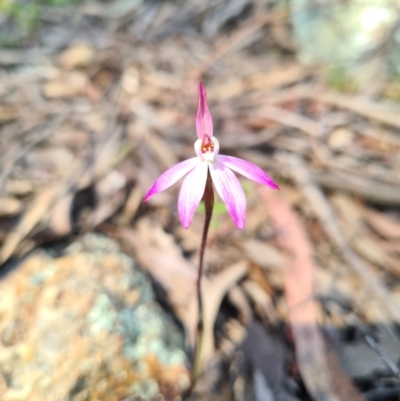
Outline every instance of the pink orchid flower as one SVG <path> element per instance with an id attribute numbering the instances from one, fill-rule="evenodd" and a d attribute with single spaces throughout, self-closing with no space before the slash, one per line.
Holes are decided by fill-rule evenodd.
<path id="1" fill-rule="evenodd" d="M 205 87 L 201 82 L 199 88 L 199 101 L 196 121 L 197 139 L 194 145 L 195 152 L 197 156 L 178 163 L 163 173 L 155 182 L 146 195 L 144 202 L 148 201 L 152 196 L 167 189 L 183 177 L 186 176 L 182 184 L 178 201 L 178 213 L 183 227 L 188 228 L 195 212 L 203 196 L 208 175 L 210 173 L 213 184 L 218 194 L 226 206 L 237 227 L 242 230 L 245 222 L 246 212 L 246 201 L 244 192 L 239 181 L 231 170 L 232 170 L 255 182 L 267 185 L 273 189 L 279 189 L 278 185 L 260 168 L 249 162 L 233 156 L 219 155 L 219 141 L 213 135 L 213 124 L 207 101 Z"/>

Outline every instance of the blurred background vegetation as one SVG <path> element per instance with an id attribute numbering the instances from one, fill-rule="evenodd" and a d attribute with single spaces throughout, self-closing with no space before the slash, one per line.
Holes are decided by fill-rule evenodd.
<path id="1" fill-rule="evenodd" d="M 400 99 L 400 45 L 399 12 L 395 2 L 388 0 L 368 0 L 343 2 L 327 0 L 277 0 L 261 2 L 272 9 L 284 10 L 288 12 L 286 21 L 290 26 L 291 37 L 287 37 L 286 33 L 278 32 L 276 37 L 284 49 L 291 51 L 295 49 L 298 59 L 305 64 L 323 64 L 325 68 L 324 74 L 326 83 L 330 88 L 346 92 L 356 92 L 368 83 L 370 92 L 380 83 L 370 81 L 378 78 L 378 82 L 385 76 L 391 82 L 385 89 L 383 95 L 396 100 Z M 103 8 L 102 18 L 123 18 L 144 8 L 164 2 L 136 0 L 119 0 L 113 1 L 105 0 L 97 2 L 82 0 L 0 0 L 0 48 L 15 48 L 41 44 L 41 28 L 62 20 L 65 15 L 74 15 L 77 11 L 73 8 L 79 5 L 85 5 L 90 9 Z M 218 8 L 218 2 L 194 2 L 205 9 L 214 7 Z M 233 1 L 232 9 L 238 8 L 249 1 Z M 93 15 L 95 20 L 98 16 L 95 11 Z M 104 8 L 108 12 L 104 16 Z M 180 1 L 170 1 L 178 4 Z M 99 23 L 104 24 L 104 19 Z M 229 15 L 227 21 L 229 27 Z"/>
<path id="2" fill-rule="evenodd" d="M 45 7 L 59 7 L 76 5 L 84 0 L 27 0 L 23 1 L 13 0 L 0 0 L 0 46 L 11 47 L 15 47 L 29 44 L 34 36 L 40 23 L 43 13 Z"/>

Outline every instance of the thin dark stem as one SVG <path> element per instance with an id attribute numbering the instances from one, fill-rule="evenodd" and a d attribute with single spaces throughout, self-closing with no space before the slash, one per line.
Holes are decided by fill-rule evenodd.
<path id="1" fill-rule="evenodd" d="M 214 193 L 212 185 L 212 181 L 209 172 L 208 174 L 203 200 L 205 208 L 205 218 L 202 239 L 200 248 L 199 263 L 197 281 L 198 316 L 196 349 L 194 373 L 196 378 L 201 373 L 201 352 L 203 336 L 204 318 L 203 302 L 202 295 L 201 284 L 203 273 L 204 257 L 207 241 L 207 237 L 212 215 L 214 203 Z"/>

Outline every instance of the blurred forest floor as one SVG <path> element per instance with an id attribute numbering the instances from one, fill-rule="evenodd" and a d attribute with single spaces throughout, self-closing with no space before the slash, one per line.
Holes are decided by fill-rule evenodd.
<path id="1" fill-rule="evenodd" d="M 352 400 L 400 400 L 400 117 L 398 80 L 384 69 L 397 21 L 368 52 L 368 65 L 379 66 L 368 80 L 358 84 L 344 68 L 330 63 L 301 64 L 289 6 L 252 0 L 205 2 L 173 1 L 92 2 L 44 1 L 21 6 L 0 0 L 0 255 L 0 399 L 6 401 L 232 400 L 239 401 Z M 264 168 L 282 188 L 276 192 L 242 180 L 248 202 L 244 231 L 237 230 L 220 201 L 216 202 L 206 255 L 204 357 L 207 362 L 204 374 L 194 384 L 190 373 L 197 317 L 195 286 L 197 260 L 203 222 L 201 206 L 188 230 L 181 228 L 176 209 L 178 185 L 142 205 L 145 193 L 159 174 L 180 160 L 193 156 L 198 81 L 205 83 L 216 136 L 221 142 L 221 153 L 242 157 Z M 359 57 L 361 69 L 367 58 Z"/>

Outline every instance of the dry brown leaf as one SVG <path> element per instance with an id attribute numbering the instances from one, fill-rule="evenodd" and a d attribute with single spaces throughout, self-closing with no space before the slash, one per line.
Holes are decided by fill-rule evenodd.
<path id="1" fill-rule="evenodd" d="M 197 273 L 195 267 L 183 258 L 181 251 L 174 242 L 173 237 L 164 232 L 160 227 L 151 225 L 146 218 L 137 223 L 137 230 L 124 229 L 120 231 L 121 238 L 126 245 L 133 249 L 139 262 L 165 290 L 172 307 L 184 326 L 189 346 L 194 350 L 197 329 L 198 311 L 196 292 L 196 283 Z M 220 273 L 210 279 L 203 277 L 202 288 L 204 318 L 202 352 L 200 359 L 204 367 L 214 354 L 214 323 L 223 298 L 227 293 L 247 272 L 247 263 L 240 261 L 234 265 L 227 267 Z"/>
<path id="2" fill-rule="evenodd" d="M 387 323 L 393 321 L 400 322 L 400 313 L 393 303 L 390 294 L 377 276 L 363 260 L 349 246 L 347 238 L 343 235 L 331 206 L 326 199 L 320 188 L 316 186 L 312 179 L 311 175 L 302 159 L 295 155 L 286 155 L 282 154 L 278 156 L 280 161 L 291 167 L 291 174 L 309 202 L 317 216 L 324 230 L 332 243 L 345 262 L 362 278 L 364 284 L 368 289 L 369 300 L 375 300 L 379 302 L 381 306 L 380 311 L 376 318 L 377 321 L 386 321 L 386 330 L 392 331 Z"/>
<path id="3" fill-rule="evenodd" d="M 354 132 L 346 128 L 341 127 L 334 130 L 333 131 L 329 136 L 328 143 L 331 148 L 335 150 L 338 150 L 343 149 L 349 146 L 353 141 L 354 136 Z"/>
<path id="4" fill-rule="evenodd" d="M 400 277 L 400 265 L 397 258 L 393 258 L 386 253 L 384 248 L 380 246 L 379 242 L 370 236 L 364 235 L 359 235 L 352 240 L 352 245 L 355 250 L 363 257 L 370 262 Z"/>
<path id="5" fill-rule="evenodd" d="M 253 75 L 246 79 L 246 83 L 250 89 L 254 89 L 258 90 L 261 88 L 269 90 L 275 88 L 293 83 L 303 79 L 310 72 L 303 66 L 296 64 L 283 65 L 285 66 L 280 65 L 274 68 L 267 72 L 260 73 Z"/>
<path id="6" fill-rule="evenodd" d="M 59 187 L 53 187 L 45 190 L 34 198 L 31 206 L 22 217 L 15 229 L 8 234 L 0 251 L 0 265 L 11 257 L 21 242 L 31 231 L 36 225 L 47 213 L 59 190 Z"/>
<path id="7" fill-rule="evenodd" d="M 214 327 L 215 321 L 222 301 L 227 293 L 247 272 L 247 263 L 244 261 L 239 261 L 233 265 L 226 267 L 222 272 L 206 281 L 203 278 L 202 285 L 203 309 L 204 313 L 202 345 L 200 358 L 202 366 L 207 366 L 207 364 L 212 358 L 215 352 Z M 197 299 L 193 297 L 187 311 L 190 316 L 197 315 Z"/>
<path id="8" fill-rule="evenodd" d="M 89 132 L 104 132 L 106 128 L 106 120 L 104 116 L 99 112 L 93 112 L 86 114 L 82 119 L 82 124 L 85 130 Z"/>
<path id="9" fill-rule="evenodd" d="M 309 72 L 302 66 L 295 64 L 289 64 L 291 65 L 277 67 L 265 72 L 253 74 L 241 80 L 231 80 L 212 87 L 207 94 L 209 99 L 212 101 L 225 101 L 230 98 L 237 96 L 250 89 L 253 90 L 271 90 L 278 87 L 294 83 L 304 78 Z"/>
<path id="10" fill-rule="evenodd" d="M 389 109 L 388 107 L 382 107 L 382 104 L 375 103 L 368 100 L 364 97 L 356 96 L 335 92 L 315 93 L 315 91 L 310 91 L 309 95 L 319 101 L 328 103 L 338 107 L 344 108 L 368 118 L 378 121 L 385 124 L 400 128 L 400 119 L 398 111 Z"/>
<path id="11" fill-rule="evenodd" d="M 381 245 L 378 239 L 374 237 L 371 232 L 368 236 L 368 231 L 365 226 L 363 218 L 363 208 L 356 203 L 351 197 L 341 194 L 336 194 L 330 198 L 338 211 L 342 221 L 341 225 L 343 230 L 355 251 L 368 261 L 385 269 L 397 275 L 400 275 L 400 267 L 397 261 L 386 253 L 385 249 Z"/>
<path id="12" fill-rule="evenodd" d="M 131 66 L 127 68 L 126 68 L 122 75 L 121 80 L 121 85 L 124 90 L 130 95 L 133 95 L 138 92 L 139 88 L 139 73 L 137 69 L 132 66 Z"/>
<path id="13" fill-rule="evenodd" d="M 144 138 L 149 147 L 156 156 L 161 163 L 163 168 L 169 168 L 174 165 L 178 162 L 178 160 L 175 155 L 171 148 L 166 141 L 162 138 L 153 134 L 149 133 Z"/>
<path id="14" fill-rule="evenodd" d="M 288 127 L 295 128 L 313 137 L 321 136 L 322 130 L 321 124 L 311 119 L 284 109 L 272 106 L 261 106 L 253 115 L 263 118 L 276 122 Z"/>
<path id="15" fill-rule="evenodd" d="M 252 261 L 261 267 L 265 269 L 281 269 L 283 264 L 283 258 L 281 253 L 274 247 L 270 245 L 257 240 L 246 240 L 241 244 L 242 248 L 245 252 L 246 256 Z"/>
<path id="16" fill-rule="evenodd" d="M 377 204 L 388 205 L 400 205 L 400 188 L 391 184 L 383 182 L 377 179 L 353 174 L 346 171 L 335 170 L 335 174 L 329 173 L 314 169 L 312 172 L 312 179 L 323 188 L 345 191 L 360 196 Z"/>
<path id="17" fill-rule="evenodd" d="M 14 198 L 6 197 L 8 198 L 0 198 L 0 217 L 7 216 L 11 216 L 17 214 L 20 210 L 22 205 L 20 201 L 18 199 Z"/>
<path id="18" fill-rule="evenodd" d="M 361 207 L 355 202 L 353 198 L 344 194 L 340 193 L 335 193 L 330 199 L 333 204 L 339 213 L 341 226 L 346 236 L 350 240 L 354 238 L 363 230 L 364 226 L 363 218 L 361 212 Z"/>
<path id="19" fill-rule="evenodd" d="M 118 171 L 113 168 L 119 164 L 125 153 L 122 152 L 118 153 L 118 139 L 117 135 L 112 135 L 99 145 L 95 152 L 93 164 L 81 167 L 79 165 L 72 174 L 66 169 L 70 176 L 65 178 L 70 181 L 66 183 L 66 187 L 71 189 L 57 199 L 49 217 L 48 226 L 54 235 L 63 236 L 71 233 L 71 218 L 70 218 L 72 203 L 74 199 L 75 192 L 88 187 L 95 182 L 95 186 L 97 194 L 97 206 L 96 208 L 85 223 L 90 227 L 94 227 L 115 213 L 116 210 L 121 207 L 125 199 L 125 194 L 124 190 L 126 183 L 126 178 Z"/>
<path id="20" fill-rule="evenodd" d="M 228 300 L 236 307 L 240 314 L 242 323 L 247 326 L 253 318 L 253 312 L 248 300 L 245 295 L 241 287 L 236 285 L 228 291 Z"/>
<path id="21" fill-rule="evenodd" d="M 94 49 L 86 43 L 80 43 L 70 47 L 61 54 L 59 58 L 59 64 L 65 69 L 70 70 L 79 67 L 85 67 L 89 65 L 92 61 L 94 57 Z"/>
<path id="22" fill-rule="evenodd" d="M 158 283 L 163 287 L 168 295 L 169 300 L 175 311 L 180 318 L 185 318 L 185 311 L 190 303 L 192 297 L 195 297 L 195 291 L 196 271 L 194 266 L 190 264 L 188 260 L 184 259 L 180 250 L 174 241 L 172 236 L 164 232 L 161 227 L 152 225 L 148 220 L 143 219 L 137 223 L 135 230 L 128 229 L 124 229 L 120 231 L 121 238 L 126 246 L 133 250 L 137 259 L 142 266 L 153 278 Z M 189 330 L 193 330 L 190 325 L 196 325 L 196 316 L 193 316 L 190 322 L 185 322 Z"/>
<path id="23" fill-rule="evenodd" d="M 272 296 L 274 292 L 268 279 L 264 271 L 256 264 L 251 262 L 250 266 L 249 275 L 249 279 L 253 281 L 259 285 L 268 295 L 268 296 Z"/>
<path id="24" fill-rule="evenodd" d="M 110 217 L 124 204 L 125 198 L 125 194 L 124 190 L 119 190 L 111 195 L 98 197 L 98 202 L 95 209 L 92 214 L 90 218 L 89 226 L 92 227 L 96 227 L 96 226 Z"/>
<path id="25" fill-rule="evenodd" d="M 361 236 L 360 235 L 352 240 L 352 245 L 357 252 L 368 261 L 381 267 L 385 265 L 386 256 L 384 251 L 373 241 L 373 239 L 365 235 Z"/>
<path id="26" fill-rule="evenodd" d="M 123 226 L 127 225 L 131 222 L 137 211 L 139 207 L 142 204 L 145 194 L 143 187 L 139 184 L 134 187 L 134 188 L 130 193 L 126 201 L 121 214 L 118 219 L 118 223 Z"/>
<path id="27" fill-rule="evenodd" d="M 11 195 L 18 196 L 24 196 L 32 192 L 34 188 L 32 182 L 27 180 L 8 180 L 5 185 L 6 192 Z"/>
<path id="28" fill-rule="evenodd" d="M 245 327 L 236 319 L 231 318 L 225 323 L 223 328 L 225 336 L 221 339 L 220 348 L 222 352 L 224 352 L 231 360 L 240 345 L 246 340 L 247 335 L 247 331 Z M 237 370 L 232 366 L 236 361 L 230 366 L 231 371 Z"/>
<path id="29" fill-rule="evenodd" d="M 382 213 L 375 211 L 371 209 L 363 208 L 362 213 L 370 227 L 376 232 L 383 237 L 390 239 L 396 239 L 400 238 L 400 221 L 398 221 L 394 218 L 390 218 L 386 215 Z"/>
<path id="30" fill-rule="evenodd" d="M 65 98 L 78 96 L 84 94 L 89 81 L 87 75 L 81 72 L 75 71 L 68 73 L 63 74 L 58 78 L 44 83 L 42 89 L 45 96 L 52 99 Z"/>
<path id="31" fill-rule="evenodd" d="M 25 159 L 27 163 L 37 168 L 45 170 L 54 177 L 64 177 L 70 174 L 71 168 L 77 161 L 72 152 L 68 148 L 59 146 L 60 147 L 53 146 L 51 147 L 38 147 L 29 151 L 29 152 Z"/>
<path id="32" fill-rule="evenodd" d="M 332 373 L 332 378 L 334 382 L 334 385 L 338 392 L 340 399 L 346 401 L 365 401 L 364 397 L 358 390 L 355 386 L 350 378 L 344 374 L 343 370 L 334 352 L 330 350 L 327 350 L 326 356 L 329 369 Z"/>
<path id="33" fill-rule="evenodd" d="M 71 209 L 74 195 L 71 191 L 64 196 L 57 200 L 53 208 L 49 217 L 48 226 L 52 233 L 56 236 L 65 236 L 71 233 Z"/>
<path id="34" fill-rule="evenodd" d="M 0 105 L 0 124 L 9 122 L 15 120 L 19 115 L 18 109 L 16 107 L 7 105 Z"/>
<path id="35" fill-rule="evenodd" d="M 261 188 L 260 193 L 265 201 L 269 210 L 276 229 L 278 243 L 286 252 L 286 260 L 284 266 L 286 297 L 289 309 L 289 316 L 295 344 L 297 361 L 303 379 L 310 394 L 315 401 L 323 399 L 336 400 L 341 399 L 334 386 L 332 375 L 326 360 L 324 341 L 320 333 L 317 322 L 318 315 L 317 306 L 315 302 L 313 289 L 315 268 L 312 256 L 313 252 L 312 247 L 305 231 L 299 219 L 282 197 L 265 188 Z"/>
<path id="36" fill-rule="evenodd" d="M 83 173 L 79 180 L 79 188 L 84 188 L 101 179 L 120 164 L 129 154 L 132 150 L 132 147 L 128 146 L 121 146 L 120 139 L 120 130 L 116 128 L 116 132 L 113 135 L 109 135 L 97 148 L 94 153 L 93 164 L 87 169 Z"/>
<path id="37" fill-rule="evenodd" d="M 330 92 L 315 85 L 310 85 L 306 84 L 295 88 L 291 91 L 287 91 L 270 98 L 268 102 L 272 104 L 276 104 L 290 100 L 290 101 L 302 99 L 313 99 L 318 102 L 326 103 L 337 107 L 349 110 L 364 117 L 368 118 L 393 127 L 400 128 L 400 118 L 397 109 L 384 106 L 381 103 L 373 102 L 364 97 L 335 92 Z"/>
<path id="38" fill-rule="evenodd" d="M 255 309 L 259 316 L 269 323 L 276 323 L 278 319 L 270 296 L 258 283 L 252 280 L 245 280 L 242 284 L 243 289 L 249 298 L 255 305 Z"/>
<path id="39" fill-rule="evenodd" d="M 232 35 L 219 39 L 216 43 L 213 50 L 198 67 L 189 72 L 189 77 L 194 81 L 199 81 L 203 74 L 228 52 L 233 48 L 267 24 L 284 19 L 287 15 L 287 11 L 276 11 L 272 12 L 269 10 L 261 15 L 257 15 L 249 20 L 244 24 L 242 24 L 241 28 Z"/>
<path id="40" fill-rule="evenodd" d="M 14 231 L 7 236 L 0 252 L 0 264 L 8 259 L 15 251 L 21 242 L 44 216 L 50 212 L 47 224 L 53 230 L 55 235 L 65 235 L 70 233 L 70 209 L 74 194 L 66 190 L 72 188 L 76 191 L 85 188 L 95 181 L 99 182 L 98 187 L 100 191 L 101 207 L 96 210 L 90 223 L 90 227 L 99 223 L 114 213 L 123 203 L 125 196 L 121 186 L 125 186 L 126 180 L 118 171 L 111 169 L 121 162 L 126 155 L 126 148 L 118 154 L 118 135 L 112 135 L 97 148 L 95 154 L 93 166 L 77 166 L 71 175 L 69 168 L 65 168 L 65 176 L 63 182 L 56 187 L 48 190 L 38 195 L 31 208 L 27 211 Z M 57 198 L 60 194 L 63 197 Z M 115 195 L 110 197 L 111 193 Z"/>

